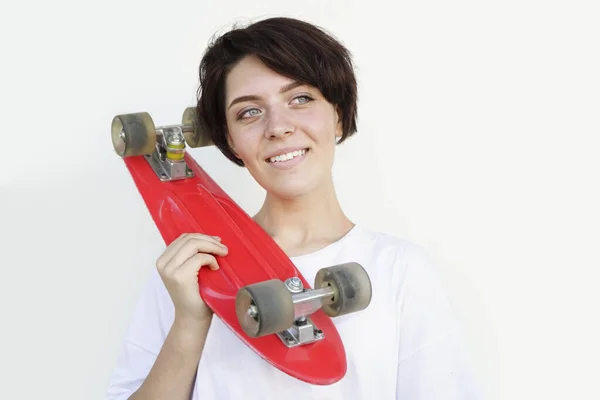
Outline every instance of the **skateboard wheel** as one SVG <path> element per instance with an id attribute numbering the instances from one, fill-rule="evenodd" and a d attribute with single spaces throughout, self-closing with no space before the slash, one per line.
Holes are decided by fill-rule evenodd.
<path id="1" fill-rule="evenodd" d="M 202 123 L 199 119 L 196 109 L 193 107 L 185 108 L 182 118 L 182 124 L 187 127 L 191 127 L 193 129 L 184 129 L 184 137 L 188 146 L 193 148 L 209 146 L 213 144 Z"/>
<path id="2" fill-rule="evenodd" d="M 327 316 L 336 317 L 365 309 L 370 303 L 372 295 L 372 287 L 370 279 L 363 267 L 357 263 L 346 263 L 321 269 L 317 272 L 314 284 L 314 288 L 320 288 L 329 286 L 333 288 L 334 292 L 334 296 L 331 303 L 327 303 L 323 304 L 322 309 Z"/>
<path id="3" fill-rule="evenodd" d="M 294 307 L 292 297 L 292 293 L 286 288 L 285 283 L 277 279 L 275 279 L 246 286 L 240 289 L 236 297 L 236 313 L 239 323 L 246 334 L 251 337 L 258 337 L 279 332 L 287 329 L 292 326 L 294 319 Z"/>
<path id="4" fill-rule="evenodd" d="M 124 157 L 143 155 L 153 153 L 156 143 L 156 131 L 155 126 L 151 117 L 147 112 L 139 113 L 118 115 L 113 118 L 111 129 L 111 135 L 114 148 L 119 156 Z"/>

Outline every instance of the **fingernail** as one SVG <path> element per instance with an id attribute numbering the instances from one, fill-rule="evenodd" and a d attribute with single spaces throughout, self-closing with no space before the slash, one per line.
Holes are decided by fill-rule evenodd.
<path id="1" fill-rule="evenodd" d="M 221 239 L 221 237 L 217 236 L 213 236 L 214 239 L 215 237 L 215 239 L 220 241 Z"/>

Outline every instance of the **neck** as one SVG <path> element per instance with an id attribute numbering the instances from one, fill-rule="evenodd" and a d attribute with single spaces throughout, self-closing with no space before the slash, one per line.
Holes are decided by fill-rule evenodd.
<path id="1" fill-rule="evenodd" d="M 352 229 L 354 225 L 343 212 L 338 200 L 332 182 L 302 197 L 294 198 L 282 198 L 268 193 L 262 207 L 254 217 L 255 221 L 262 227 L 289 256 L 293 256 L 305 254 L 318 250 L 338 240 Z"/>

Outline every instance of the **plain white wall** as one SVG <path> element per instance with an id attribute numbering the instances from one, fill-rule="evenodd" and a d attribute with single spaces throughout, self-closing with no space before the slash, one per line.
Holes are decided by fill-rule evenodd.
<path id="1" fill-rule="evenodd" d="M 0 230 L 2 333 L 0 344 L 0 399 L 102 399 L 138 294 L 164 246 L 120 159 L 113 153 L 109 125 L 114 114 L 148 110 L 157 124 L 179 123 L 183 108 L 194 104 L 198 63 L 210 35 L 248 18 L 282 15 L 301 17 L 323 26 L 342 39 L 354 54 L 360 87 L 359 134 L 339 148 L 334 172 L 343 207 L 356 222 L 419 242 L 431 251 L 463 327 L 473 359 L 490 399 L 597 398 L 600 350 L 598 275 L 600 231 L 599 159 L 600 81 L 598 10 L 593 1 L 545 2 L 524 1 L 482 2 L 305 1 L 286 5 L 274 0 L 215 2 L 180 0 L 156 2 L 130 0 L 91 2 L 57 0 L 49 2 L 3 2 L 0 18 L 0 81 L 3 164 L 0 168 Z M 191 152 L 248 213 L 258 210 L 263 194 L 247 173 L 210 148 Z"/>

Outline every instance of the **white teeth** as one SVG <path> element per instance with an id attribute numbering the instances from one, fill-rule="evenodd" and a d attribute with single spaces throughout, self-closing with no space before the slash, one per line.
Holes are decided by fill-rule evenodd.
<path id="1" fill-rule="evenodd" d="M 270 158 L 269 161 L 273 163 L 274 162 L 280 162 L 290 160 L 294 158 L 295 157 L 305 154 L 307 150 L 303 149 L 304 150 L 299 150 L 280 155 L 275 156 Z"/>

